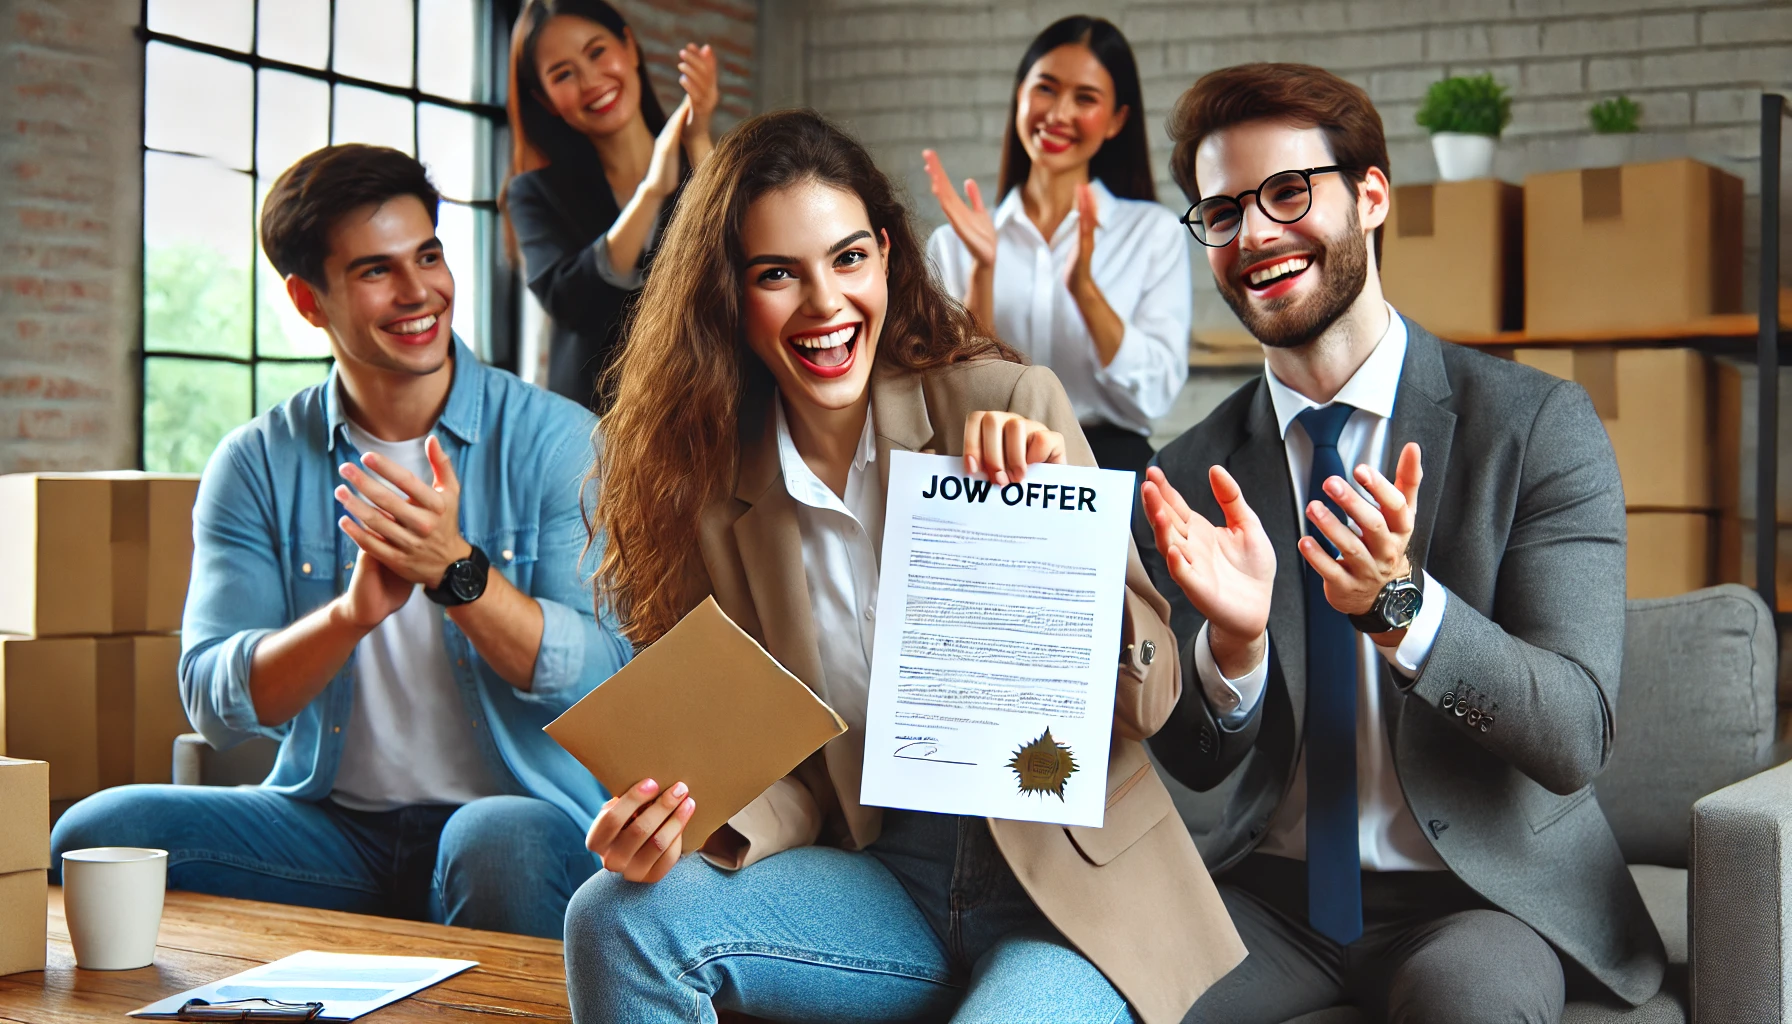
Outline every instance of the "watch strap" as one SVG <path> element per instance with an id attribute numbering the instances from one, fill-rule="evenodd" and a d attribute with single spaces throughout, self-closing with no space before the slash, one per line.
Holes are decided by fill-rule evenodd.
<path id="1" fill-rule="evenodd" d="M 450 564 L 439 583 L 434 587 L 425 588 L 425 595 L 433 602 L 448 607 L 453 607 L 468 603 L 483 595 L 485 584 L 484 577 L 490 573 L 490 562 L 488 556 L 477 545 L 469 543 L 470 551 L 468 557 Z M 461 566 L 468 566 L 482 575 L 479 593 L 469 597 L 463 597 L 450 586 L 450 580 Z"/>
<path id="2" fill-rule="evenodd" d="M 1370 611 L 1366 613 L 1348 615 L 1349 622 L 1357 631 L 1371 635 L 1389 632 L 1399 627 L 1390 621 L 1384 613 L 1384 607 L 1389 596 L 1395 588 L 1403 585 L 1410 586 L 1419 591 L 1421 602 L 1423 597 L 1423 589 L 1417 578 L 1418 574 L 1410 574 L 1388 581 L 1378 592 Z"/>

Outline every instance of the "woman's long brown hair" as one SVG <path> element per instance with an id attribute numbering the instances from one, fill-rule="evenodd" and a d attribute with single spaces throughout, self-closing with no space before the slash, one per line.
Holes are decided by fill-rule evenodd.
<path id="1" fill-rule="evenodd" d="M 762 195 L 811 180 L 852 193 L 864 203 L 873 232 L 888 233 L 888 305 L 875 356 L 874 372 L 923 371 L 984 355 L 1019 361 L 1011 349 L 979 334 L 968 313 L 934 283 L 904 202 L 861 144 L 812 110 L 768 113 L 743 122 L 723 137 L 687 185 L 667 228 L 620 355 L 609 371 L 616 402 L 603 419 L 595 469 L 599 498 L 587 524 L 593 543 L 604 545 L 596 580 L 597 602 L 610 604 L 636 647 L 652 643 L 708 594 L 697 538 L 702 509 L 732 493 L 737 480 L 742 410 L 764 410 L 774 388 L 770 373 L 746 345 L 740 318 L 745 258 L 740 235 L 748 208 Z"/>

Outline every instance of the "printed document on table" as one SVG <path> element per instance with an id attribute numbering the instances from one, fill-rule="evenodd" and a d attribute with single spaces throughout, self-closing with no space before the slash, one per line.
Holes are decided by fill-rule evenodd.
<path id="1" fill-rule="evenodd" d="M 1103 819 L 1135 475 L 1127 472 L 1042 464 L 1027 467 L 1024 482 L 998 487 L 985 477 L 965 473 L 963 458 L 895 452 L 891 456 L 860 802 L 867 805 L 1097 827 Z"/>
<path id="2" fill-rule="evenodd" d="M 182 1006 L 192 999 L 212 1004 L 235 1003 L 247 1000 L 270 1000 L 288 1004 L 323 1003 L 318 1020 L 349 1021 L 418 992 L 477 965 L 477 961 L 414 957 L 332 953 L 308 950 L 166 998 L 130 1012 L 128 1016 L 153 1019 L 177 1019 Z"/>

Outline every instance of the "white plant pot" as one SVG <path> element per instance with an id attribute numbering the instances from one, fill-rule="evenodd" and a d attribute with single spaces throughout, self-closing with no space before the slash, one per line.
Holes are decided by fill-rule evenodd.
<path id="1" fill-rule="evenodd" d="M 1463 181 L 1491 177 L 1497 137 L 1492 136 L 1451 132 L 1436 132 L 1430 137 L 1440 177 L 1446 181 Z"/>

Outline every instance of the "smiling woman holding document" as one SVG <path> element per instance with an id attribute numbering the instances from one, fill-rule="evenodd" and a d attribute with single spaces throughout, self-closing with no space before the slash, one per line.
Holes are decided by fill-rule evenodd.
<path id="1" fill-rule="evenodd" d="M 755 117 L 726 136 L 686 187 L 622 355 L 599 468 L 602 491 L 593 525 L 609 537 L 598 583 L 637 646 L 654 642 L 707 596 L 840 714 L 850 729 L 765 792 L 687 859 L 679 835 L 702 796 L 676 779 L 644 780 L 605 805 L 587 840 L 607 866 L 576 895 L 567 919 L 566 972 L 578 1022 L 712 1019 L 716 1007 L 785 1020 L 1174 1021 L 1244 954 L 1200 859 L 1139 741 L 1159 729 L 1181 693 L 1166 605 L 1149 583 L 1129 543 L 1104 828 L 961 817 L 863 806 L 859 799 L 886 486 L 893 451 L 930 451 L 964 458 L 966 472 L 1006 486 L 1027 476 L 1029 462 L 1093 463 L 1067 397 L 1050 370 L 1021 364 L 933 285 L 905 209 L 864 148 L 813 112 L 792 111 Z"/>

